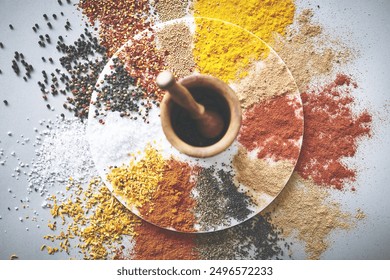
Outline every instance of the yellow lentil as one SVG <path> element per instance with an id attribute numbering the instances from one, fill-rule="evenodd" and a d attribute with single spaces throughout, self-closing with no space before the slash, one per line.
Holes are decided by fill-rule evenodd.
<path id="1" fill-rule="evenodd" d="M 197 68 L 200 73 L 214 76 L 226 82 L 236 80 L 245 77 L 248 73 L 249 68 L 251 63 L 267 57 L 269 53 L 270 49 L 267 45 L 251 33 L 237 26 L 227 23 L 219 21 L 202 18 L 195 18 L 196 28 L 193 53 Z"/>
<path id="2" fill-rule="evenodd" d="M 112 185 L 114 193 L 124 198 L 129 206 L 142 207 L 145 203 L 150 201 L 154 192 L 156 191 L 161 180 L 162 180 L 164 168 L 166 163 L 161 154 L 149 144 L 145 149 L 143 158 L 137 162 L 135 156 L 132 157 L 128 166 L 124 166 L 112 168 L 110 173 L 108 174 L 107 178 Z"/>

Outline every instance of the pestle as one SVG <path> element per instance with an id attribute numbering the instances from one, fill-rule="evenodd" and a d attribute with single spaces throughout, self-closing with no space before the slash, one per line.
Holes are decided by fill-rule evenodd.
<path id="1" fill-rule="evenodd" d="M 179 105 L 187 110 L 192 118 L 196 121 L 198 129 L 202 136 L 208 138 L 213 138 L 219 136 L 222 132 L 224 128 L 224 122 L 221 116 L 217 113 L 213 111 L 207 109 L 201 104 L 197 103 L 187 88 L 176 82 L 176 80 L 172 73 L 168 71 L 163 71 L 157 76 L 156 81 L 157 85 L 162 89 L 167 91 L 175 102 Z"/>

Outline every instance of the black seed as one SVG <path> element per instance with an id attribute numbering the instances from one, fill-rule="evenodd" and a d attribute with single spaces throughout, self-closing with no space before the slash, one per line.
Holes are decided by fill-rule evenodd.
<path id="1" fill-rule="evenodd" d="M 9 24 L 9 28 L 12 30 L 14 30 L 14 28 L 12 24 Z"/>
<path id="2" fill-rule="evenodd" d="M 61 116 L 64 120 L 65 116 L 63 113 L 62 114 L 61 112 Z"/>
<path id="3" fill-rule="evenodd" d="M 64 14 L 65 13 L 61 12 L 61 16 L 64 16 Z"/>
<path id="4" fill-rule="evenodd" d="M 23 53 L 20 53 L 20 58 L 23 59 L 24 59 L 24 57 Z"/>
<path id="5" fill-rule="evenodd" d="M 48 104 L 45 106 L 49 109 L 51 109 L 51 108 L 50 104 Z"/>
<path id="6" fill-rule="evenodd" d="M 59 5 L 62 5 L 62 1 L 60 0 L 57 1 Z"/>
<path id="7" fill-rule="evenodd" d="M 2 42 L 1 41 L 0 44 L 0 48 L 2 48 L 3 50 L 4 46 Z"/>
<path id="8" fill-rule="evenodd" d="M 38 32 L 37 31 L 36 27 L 33 26 L 32 28 L 34 32 Z"/>
<path id="9" fill-rule="evenodd" d="M 45 62 L 46 62 L 46 60 L 43 56 L 42 58 L 42 61 Z"/>
<path id="10" fill-rule="evenodd" d="M 54 19 L 57 19 L 57 15 L 55 14 L 52 15 Z"/>
<path id="11" fill-rule="evenodd" d="M 49 21 L 47 24 L 50 29 L 52 29 L 52 25 Z"/>
<path id="12" fill-rule="evenodd" d="M 27 77 L 24 76 L 23 78 L 27 83 Z"/>
<path id="13" fill-rule="evenodd" d="M 48 20 L 48 16 L 45 14 L 43 14 L 44 19 L 47 20 Z"/>
<path id="14" fill-rule="evenodd" d="M 39 26 L 36 22 L 35 26 L 38 30 L 39 28 Z"/>
<path id="15" fill-rule="evenodd" d="M 7 107 L 8 105 L 9 104 L 7 100 L 3 100 L 4 103 Z"/>
<path id="16" fill-rule="evenodd" d="M 53 59 L 50 57 L 49 59 L 50 63 L 54 63 Z"/>

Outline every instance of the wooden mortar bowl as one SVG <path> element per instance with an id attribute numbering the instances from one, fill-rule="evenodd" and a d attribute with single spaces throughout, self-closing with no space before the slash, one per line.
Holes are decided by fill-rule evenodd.
<path id="1" fill-rule="evenodd" d="M 211 92 L 224 99 L 228 108 L 230 115 L 228 120 L 227 129 L 222 138 L 212 145 L 201 147 L 191 145 L 183 141 L 174 130 L 172 122 L 172 110 L 174 106 L 177 106 L 169 94 L 165 94 L 160 106 L 161 111 L 160 116 L 163 131 L 168 141 L 178 150 L 183 153 L 193 157 L 203 158 L 215 156 L 228 148 L 236 138 L 240 129 L 242 117 L 240 102 L 232 89 L 224 82 L 214 77 L 205 75 L 192 75 L 182 79 L 179 83 L 188 89 L 191 94 L 191 89 L 198 88 L 207 88 Z"/>

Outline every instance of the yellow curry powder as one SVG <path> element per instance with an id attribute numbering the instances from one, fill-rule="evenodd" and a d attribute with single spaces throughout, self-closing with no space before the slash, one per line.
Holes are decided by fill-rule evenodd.
<path id="1" fill-rule="evenodd" d="M 113 188 L 114 193 L 125 199 L 128 205 L 131 206 L 142 207 L 145 203 L 150 201 L 159 184 L 163 177 L 163 173 L 166 162 L 158 151 L 149 145 L 145 149 L 143 158 L 137 161 L 135 156 L 131 158 L 129 165 L 113 168 L 111 170 L 107 177 Z"/>
<path id="2" fill-rule="evenodd" d="M 286 27 L 293 23 L 295 8 L 294 0 L 248 0 L 244 1 L 240 0 L 198 0 L 194 2 L 194 15 L 196 16 L 214 18 L 230 22 L 238 25 L 252 32 L 266 42 L 269 43 L 273 41 L 272 37 L 274 32 L 285 35 Z"/>
<path id="3" fill-rule="evenodd" d="M 195 18 L 196 28 L 193 53 L 197 68 L 200 73 L 214 76 L 226 82 L 236 80 L 246 76 L 251 63 L 267 56 L 270 50 L 266 44 L 249 32 L 235 25 L 219 21 L 202 18 Z"/>
<path id="4" fill-rule="evenodd" d="M 54 242 L 56 240 L 60 242 L 58 247 L 54 247 L 42 245 L 41 250 L 46 249 L 49 254 L 64 251 L 68 253 L 71 246 L 71 240 L 78 237 L 79 241 L 76 246 L 80 249 L 85 259 L 103 259 L 107 258 L 108 254 L 116 250 L 118 244 L 120 244 L 124 235 L 134 236 L 134 226 L 142 221 L 123 206 L 112 194 L 107 187 L 101 185 L 99 179 L 94 179 L 90 183 L 87 189 L 84 191 L 81 185 L 75 185 L 71 180 L 71 184 L 67 190 L 71 189 L 74 193 L 65 198 L 58 199 L 56 196 L 52 196 L 51 214 L 54 219 L 61 217 L 63 225 L 70 220 L 65 229 L 62 229 L 48 225 L 56 234 L 44 236 L 44 239 Z"/>

